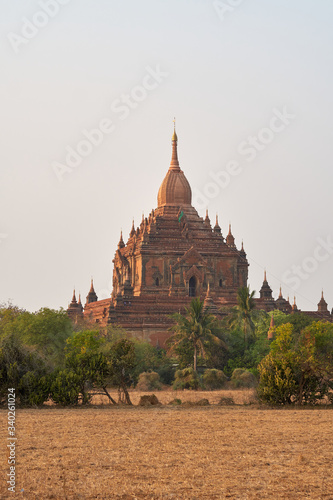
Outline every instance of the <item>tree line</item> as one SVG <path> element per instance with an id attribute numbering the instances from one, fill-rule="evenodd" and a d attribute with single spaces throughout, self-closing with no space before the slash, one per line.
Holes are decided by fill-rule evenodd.
<path id="1" fill-rule="evenodd" d="M 88 404 L 94 394 L 104 394 L 112 404 L 131 403 L 128 388 L 136 386 L 146 388 L 158 388 L 162 385 L 171 385 L 175 388 L 203 388 L 214 389 L 223 387 L 228 380 L 236 387 L 248 384 L 256 384 L 260 400 L 272 404 L 316 404 L 324 399 L 333 405 L 333 326 L 330 322 L 316 321 L 301 313 L 287 315 L 279 311 L 268 313 L 256 309 L 253 298 L 254 293 L 245 287 L 239 289 L 237 306 L 227 312 L 223 320 L 218 320 L 199 298 L 194 298 L 184 314 L 174 314 L 172 327 L 166 349 L 156 348 L 150 344 L 131 337 L 119 327 L 92 328 L 89 323 L 73 324 L 64 310 L 57 311 L 45 308 L 33 314 L 9 304 L 0 306 L 0 404 L 5 405 L 9 386 L 15 388 L 18 403 L 23 406 L 39 406 L 49 400 L 59 405 Z M 273 340 L 267 338 L 272 314 L 275 322 Z M 117 388 L 117 398 L 111 395 L 110 388 Z"/>

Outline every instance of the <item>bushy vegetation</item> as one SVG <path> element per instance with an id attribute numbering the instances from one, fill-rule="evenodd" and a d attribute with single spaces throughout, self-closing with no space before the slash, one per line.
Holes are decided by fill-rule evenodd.
<path id="1" fill-rule="evenodd" d="M 259 388 L 259 394 L 262 400 L 272 404 L 316 404 L 326 397 L 332 404 L 333 394 L 333 324 L 317 321 L 307 326 L 299 333 L 295 331 L 295 327 L 290 323 L 280 326 L 277 330 L 277 335 L 270 352 L 259 364 L 260 381 Z"/>
<path id="2" fill-rule="evenodd" d="M 200 383 L 198 374 L 193 368 L 189 367 L 182 370 L 177 370 L 175 374 L 175 379 L 172 387 L 175 390 L 191 389 L 195 390 L 199 388 Z"/>
<path id="3" fill-rule="evenodd" d="M 129 392 L 130 387 L 145 391 L 158 390 L 164 385 L 171 385 L 175 389 L 198 389 L 217 390 L 223 388 L 257 388 L 261 401 L 271 404 L 316 404 L 324 400 L 333 405 L 333 324 L 314 320 L 301 313 L 286 315 L 279 311 L 267 312 L 254 310 L 253 295 L 247 287 L 239 290 L 238 305 L 220 322 L 206 310 L 198 298 L 193 300 L 184 316 L 178 314 L 173 316 L 174 324 L 168 346 L 168 351 L 131 337 L 120 328 L 110 327 L 91 330 L 88 323 L 73 325 L 64 310 L 56 311 L 44 308 L 33 314 L 10 305 L 0 307 L 0 405 L 6 404 L 8 388 L 15 387 L 17 404 L 24 406 L 39 406 L 48 400 L 63 406 L 89 403 L 94 394 L 104 394 L 112 404 L 131 403 Z M 275 322 L 274 341 L 267 340 L 272 314 Z M 118 392 L 118 401 L 110 393 L 108 388 L 116 388 Z"/>
<path id="4" fill-rule="evenodd" d="M 203 377 L 203 384 L 205 389 L 211 390 L 215 390 L 223 388 L 228 379 L 228 378 L 224 373 L 222 370 L 212 369 L 208 369 L 204 372 Z"/>
<path id="5" fill-rule="evenodd" d="M 245 369 L 239 368 L 238 368 L 233 371 L 231 379 L 232 383 L 235 388 L 251 388 L 256 386 L 257 384 L 257 380 L 255 376 L 249 371 Z"/>
<path id="6" fill-rule="evenodd" d="M 136 387 L 137 389 L 143 391 L 160 390 L 162 387 L 158 373 L 154 372 L 144 372 L 139 375 L 138 385 L 137 383 Z"/>

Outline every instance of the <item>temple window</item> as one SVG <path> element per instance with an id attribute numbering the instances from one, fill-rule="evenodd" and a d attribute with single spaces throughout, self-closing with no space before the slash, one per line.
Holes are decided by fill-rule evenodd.
<path id="1" fill-rule="evenodd" d="M 196 295 L 196 278 L 193 276 L 192 276 L 189 281 L 189 296 L 191 297 L 195 297 Z"/>

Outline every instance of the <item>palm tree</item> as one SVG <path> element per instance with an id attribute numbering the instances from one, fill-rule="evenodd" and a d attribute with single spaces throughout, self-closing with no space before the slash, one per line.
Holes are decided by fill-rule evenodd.
<path id="1" fill-rule="evenodd" d="M 204 358 L 205 356 L 205 345 L 209 342 L 214 342 L 218 344 L 223 344 L 225 343 L 212 333 L 218 329 L 217 319 L 209 313 L 209 309 L 204 309 L 204 304 L 199 297 L 192 299 L 189 307 L 185 309 L 185 315 L 178 313 L 171 315 L 175 322 L 175 324 L 169 329 L 175 332 L 173 334 L 168 340 L 168 344 L 170 345 L 170 351 L 186 346 L 189 342 L 193 349 L 193 368 L 195 372 L 197 369 L 197 359 L 198 353 L 201 353 Z"/>
<path id="2" fill-rule="evenodd" d="M 250 292 L 249 287 L 240 287 L 237 293 L 237 306 L 234 307 L 229 317 L 229 323 L 231 327 L 239 327 L 242 329 L 244 336 L 244 345 L 246 349 L 249 336 L 252 336 L 255 330 L 255 325 L 252 319 L 256 316 L 254 297 L 255 291 Z"/>

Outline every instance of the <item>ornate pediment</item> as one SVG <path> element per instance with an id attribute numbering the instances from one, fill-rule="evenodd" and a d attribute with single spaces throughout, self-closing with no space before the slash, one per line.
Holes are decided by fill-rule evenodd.
<path id="1" fill-rule="evenodd" d="M 199 282 L 201 282 L 202 284 L 204 277 L 204 273 L 199 270 L 196 266 L 197 265 L 193 265 L 187 272 L 184 272 L 184 277 L 185 281 L 189 281 L 193 276 L 197 278 Z"/>
<path id="2" fill-rule="evenodd" d="M 192 246 L 172 267 L 172 271 L 176 271 L 179 267 L 186 265 L 187 266 L 191 266 L 191 267 L 199 264 L 200 265 L 205 267 L 207 264 L 206 262 L 200 253 Z"/>

